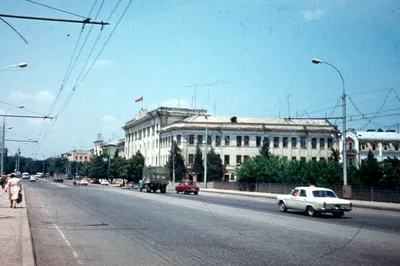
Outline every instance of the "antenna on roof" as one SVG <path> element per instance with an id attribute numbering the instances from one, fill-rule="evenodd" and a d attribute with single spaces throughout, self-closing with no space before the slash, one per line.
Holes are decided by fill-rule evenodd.
<path id="1" fill-rule="evenodd" d="M 288 117 L 290 120 L 290 97 L 293 95 L 286 95 L 288 107 Z"/>

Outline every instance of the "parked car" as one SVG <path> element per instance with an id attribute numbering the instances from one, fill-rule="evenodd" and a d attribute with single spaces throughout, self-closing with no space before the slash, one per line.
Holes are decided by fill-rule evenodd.
<path id="1" fill-rule="evenodd" d="M 307 212 L 309 216 L 316 216 L 321 213 L 332 213 L 333 216 L 338 217 L 343 216 L 345 212 L 348 212 L 352 210 L 352 205 L 351 201 L 343 199 L 338 198 L 334 191 L 329 189 L 320 187 L 311 186 L 309 187 L 297 187 L 293 190 L 291 194 L 285 195 L 277 195 L 277 203 L 279 206 L 281 211 L 285 212 L 289 209 L 303 211 Z"/>
<path id="2" fill-rule="evenodd" d="M 200 189 L 199 186 L 196 185 L 196 182 L 192 181 L 184 181 L 177 185 L 176 185 L 175 189 L 177 194 L 180 192 L 182 192 L 185 194 L 194 193 L 192 194 L 197 195 Z"/>
<path id="3" fill-rule="evenodd" d="M 31 178 L 30 177 L 29 173 L 25 172 L 23 173 L 22 174 L 22 178 L 23 180 L 27 180 Z"/>
<path id="4" fill-rule="evenodd" d="M 100 183 L 101 185 L 105 185 L 108 186 L 109 185 L 109 181 L 105 179 L 102 179 Z"/>
<path id="5" fill-rule="evenodd" d="M 30 182 L 36 182 L 37 178 L 37 176 L 35 175 L 31 175 L 30 178 Z"/>
<path id="6" fill-rule="evenodd" d="M 59 182 L 63 183 L 64 179 L 62 176 L 56 176 L 53 178 L 53 182 Z"/>
<path id="7" fill-rule="evenodd" d="M 88 182 L 89 183 L 87 179 L 82 179 L 80 180 L 76 183 L 80 186 L 88 186 Z"/>

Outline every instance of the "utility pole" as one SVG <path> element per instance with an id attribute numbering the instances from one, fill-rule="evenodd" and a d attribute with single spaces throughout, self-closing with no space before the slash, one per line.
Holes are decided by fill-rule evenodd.
<path id="1" fill-rule="evenodd" d="M 205 115 L 206 122 L 205 133 L 205 154 L 204 177 L 204 185 L 206 189 L 207 187 L 207 155 L 208 139 L 208 130 L 207 123 L 208 115 Z"/>
<path id="2" fill-rule="evenodd" d="M 175 186 L 176 176 L 175 161 L 175 155 L 176 149 L 175 142 L 173 142 L 172 156 L 173 164 L 173 183 Z"/>

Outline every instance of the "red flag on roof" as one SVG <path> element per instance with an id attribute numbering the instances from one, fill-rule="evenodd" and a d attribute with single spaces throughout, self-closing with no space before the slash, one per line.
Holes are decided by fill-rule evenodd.
<path id="1" fill-rule="evenodd" d="M 135 102 L 139 102 L 143 101 L 143 96 L 141 97 L 136 99 Z"/>

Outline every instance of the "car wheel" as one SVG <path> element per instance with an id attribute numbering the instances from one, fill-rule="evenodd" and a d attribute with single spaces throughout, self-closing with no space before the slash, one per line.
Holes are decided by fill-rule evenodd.
<path id="1" fill-rule="evenodd" d="M 184 194 L 190 194 L 186 191 L 184 191 Z"/>
<path id="2" fill-rule="evenodd" d="M 176 193 L 179 194 L 179 192 L 180 191 L 176 190 Z"/>
<path id="3" fill-rule="evenodd" d="M 317 212 L 315 210 L 312 206 L 308 206 L 307 209 L 307 211 L 308 215 L 314 217 L 312 216 L 316 216 Z"/>
<path id="4" fill-rule="evenodd" d="M 194 195 L 198 195 L 198 192 L 194 192 Z"/>
<path id="5" fill-rule="evenodd" d="M 280 201 L 279 205 L 281 212 L 287 212 L 287 208 L 284 202 L 282 201 Z"/>

